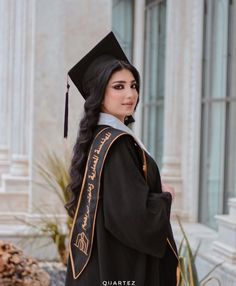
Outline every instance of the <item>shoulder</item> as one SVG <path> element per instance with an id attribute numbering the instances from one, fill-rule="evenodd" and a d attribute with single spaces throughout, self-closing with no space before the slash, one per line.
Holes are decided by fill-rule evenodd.
<path id="1" fill-rule="evenodd" d="M 140 165 L 140 163 L 142 167 L 142 159 L 140 153 L 140 148 L 131 134 L 125 133 L 126 134 L 119 135 L 116 138 L 111 144 L 106 157 L 106 161 L 112 161 L 112 164 L 117 164 L 119 160 L 120 161 L 123 161 L 130 162 L 130 160 L 134 161 L 136 165 Z M 94 138 L 101 131 L 105 128 L 111 128 L 111 130 L 119 130 L 114 128 L 107 125 L 98 125 L 95 130 L 94 134 Z M 106 165 L 108 164 L 107 162 Z"/>
<path id="2" fill-rule="evenodd" d="M 142 159 L 138 148 L 140 148 L 137 144 L 134 138 L 129 134 L 125 134 L 120 136 L 119 136 L 112 144 L 108 152 L 106 161 L 107 160 L 109 161 L 113 164 L 117 164 L 118 162 L 122 162 L 123 166 L 129 165 L 131 167 L 135 165 L 140 169 L 141 168 L 142 170 Z"/>
<path id="3" fill-rule="evenodd" d="M 131 150 L 135 151 L 138 147 L 138 146 L 135 139 L 134 140 L 133 136 L 127 133 L 124 134 L 124 132 L 122 130 L 116 129 L 107 125 L 98 125 L 95 130 L 94 135 L 95 138 L 97 134 L 105 128 L 109 128 L 109 130 L 118 131 L 117 135 L 118 135 L 116 139 L 113 142 L 111 146 L 112 150 L 116 150 L 119 151 L 123 150 L 125 153 L 127 150 Z M 123 134 L 118 134 L 121 133 Z"/>
<path id="4" fill-rule="evenodd" d="M 131 151 L 135 151 L 137 149 L 137 145 L 134 138 L 129 134 L 127 133 L 128 134 L 123 134 L 121 135 L 117 138 L 116 139 L 112 145 L 112 147 L 113 149 L 122 150 L 125 152 L 127 152 L 127 150 Z"/>

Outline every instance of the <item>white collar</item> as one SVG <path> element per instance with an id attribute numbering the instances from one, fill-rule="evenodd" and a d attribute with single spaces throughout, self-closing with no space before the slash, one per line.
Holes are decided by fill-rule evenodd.
<path id="1" fill-rule="evenodd" d="M 97 125 L 107 125 L 113 127 L 113 128 L 121 130 L 126 132 L 134 137 L 135 139 L 144 150 L 150 155 L 150 154 L 145 147 L 139 138 L 137 138 L 137 137 L 132 130 L 116 117 L 110 114 L 106 113 L 100 112 L 100 116 Z"/>

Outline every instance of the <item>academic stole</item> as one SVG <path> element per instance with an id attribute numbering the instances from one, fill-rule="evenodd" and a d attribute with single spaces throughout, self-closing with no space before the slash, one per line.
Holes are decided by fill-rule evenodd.
<path id="1" fill-rule="evenodd" d="M 99 132 L 95 137 L 90 148 L 83 179 L 82 185 L 78 202 L 70 234 L 69 251 L 72 271 L 74 279 L 77 279 L 81 274 L 87 265 L 89 261 L 91 254 L 93 242 L 96 217 L 99 199 L 100 183 L 103 166 L 108 152 L 113 143 L 120 137 L 125 135 L 127 136 L 131 136 L 137 144 L 138 150 L 142 159 L 144 176 L 147 182 L 147 164 L 145 152 L 132 135 L 117 129 L 110 127 L 106 127 Z M 175 254 L 178 257 L 173 248 L 168 239 L 168 243 Z"/>
<path id="2" fill-rule="evenodd" d="M 78 278 L 85 268 L 89 261 L 91 254 L 93 242 L 96 217 L 97 210 L 99 199 L 100 183 L 103 166 L 108 152 L 113 143 L 120 137 L 125 135 L 134 137 L 133 136 L 120 130 L 110 127 L 106 127 L 99 132 L 95 137 L 90 148 L 81 189 L 79 198 L 72 226 L 70 237 L 69 249 L 72 271 L 74 280 Z M 142 153 L 144 173 L 146 177 L 146 159 L 144 151 L 141 147 L 137 149 Z"/>

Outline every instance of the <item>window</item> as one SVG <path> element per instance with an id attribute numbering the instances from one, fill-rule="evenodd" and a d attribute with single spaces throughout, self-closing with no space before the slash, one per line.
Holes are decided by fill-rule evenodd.
<path id="1" fill-rule="evenodd" d="M 236 39 L 235 19 L 236 13 L 235 1 L 223 0 L 205 0 L 204 44 L 203 79 L 202 105 L 201 148 L 200 181 L 199 220 L 210 227 L 215 228 L 216 226 L 214 215 L 219 214 L 227 213 L 227 201 L 229 197 L 236 196 L 236 121 Z"/>
<path id="2" fill-rule="evenodd" d="M 143 115 L 142 138 L 144 143 L 148 148 L 153 157 L 157 160 L 159 167 L 161 168 L 162 155 L 163 151 L 163 131 L 164 109 L 164 84 L 165 62 L 165 51 L 166 29 L 166 1 L 150 1 L 146 1 L 146 16 L 145 39 L 144 71 L 144 83 L 143 102 L 142 109 Z"/>
<path id="3" fill-rule="evenodd" d="M 123 49 L 129 60 L 132 62 L 133 39 L 133 33 L 134 11 L 134 1 L 132 0 L 113 0 L 112 5 L 112 29 Z"/>

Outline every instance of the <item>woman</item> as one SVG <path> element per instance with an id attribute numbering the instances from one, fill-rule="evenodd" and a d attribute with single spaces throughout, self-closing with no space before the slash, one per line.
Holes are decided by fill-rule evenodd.
<path id="1" fill-rule="evenodd" d="M 80 127 L 74 150 L 70 173 L 71 182 L 68 188 L 72 196 L 67 208 L 74 219 L 70 240 L 70 256 L 68 263 L 66 286 L 128 285 L 149 286 L 159 285 L 168 286 L 176 285 L 177 254 L 169 220 L 172 196 L 168 187 L 163 193 L 161 181 L 157 165 L 140 141 L 135 136 L 127 125 L 134 121 L 132 116 L 137 106 L 139 99 L 139 87 L 140 83 L 138 71 L 130 64 L 114 36 L 112 31 L 70 71 L 69 75 L 85 99 L 84 110 L 84 116 L 80 123 Z"/>

